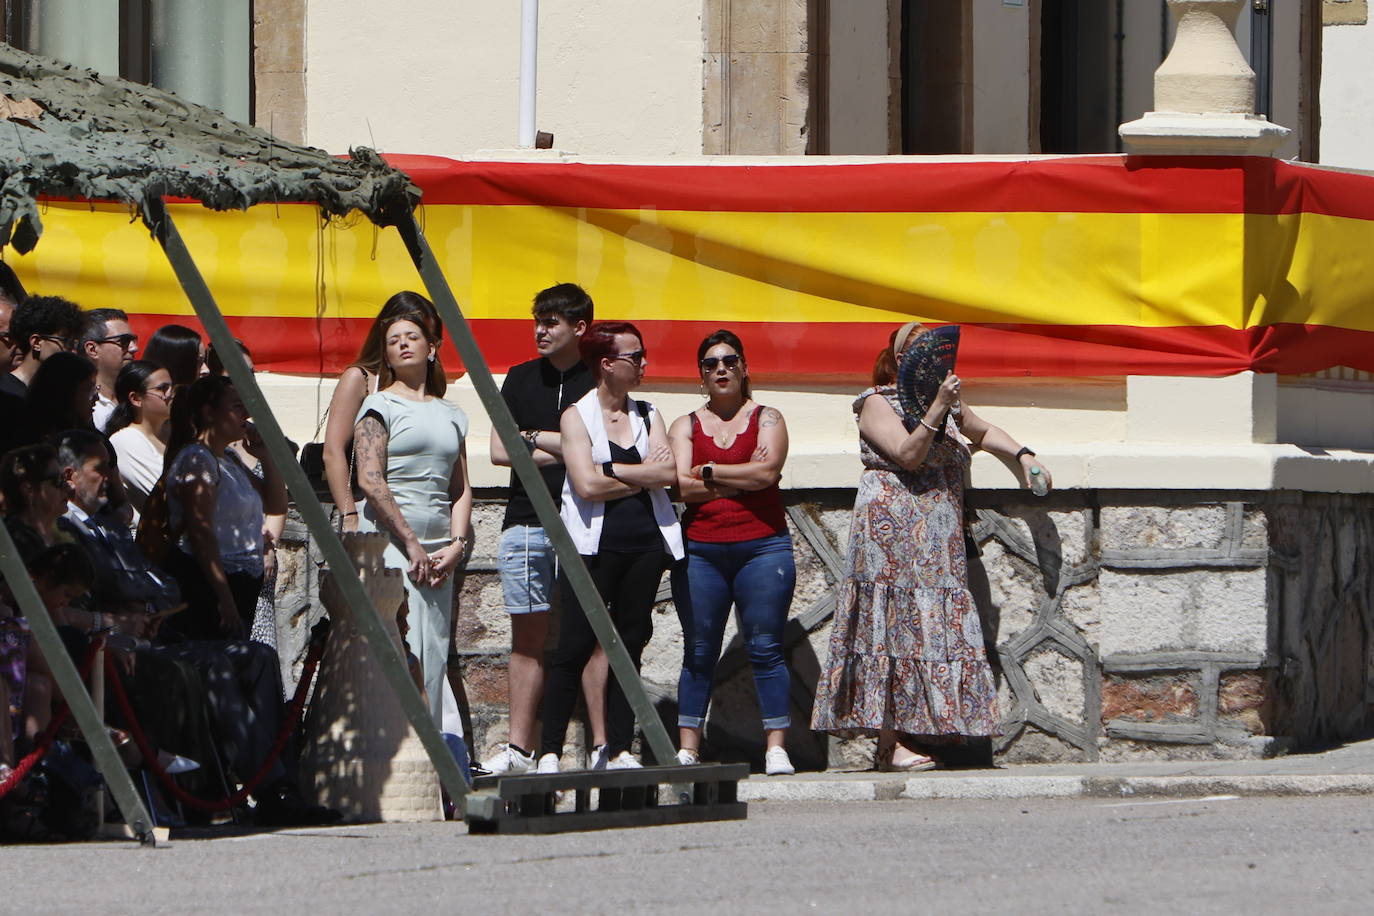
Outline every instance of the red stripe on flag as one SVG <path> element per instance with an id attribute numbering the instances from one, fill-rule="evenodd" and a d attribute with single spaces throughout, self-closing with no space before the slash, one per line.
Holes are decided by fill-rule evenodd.
<path id="1" fill-rule="evenodd" d="M 525 162 L 464 162 L 433 156 L 391 155 L 386 160 L 406 172 L 424 190 L 423 203 L 502 206 L 517 205 L 602 209 L 652 209 L 731 212 L 937 212 L 1314 213 L 1364 219 L 1374 218 L 1374 181 L 1367 175 L 1336 172 L 1262 157 L 1149 157 L 1105 156 L 1012 161 L 946 162 L 881 161 L 835 165 L 639 165 Z"/>
<path id="2" fill-rule="evenodd" d="M 1374 372 L 1374 333 L 1293 323 L 1241 330 L 1222 327 L 1172 327 L 1005 325 L 964 325 L 958 371 L 969 377 L 1052 377 L 1146 375 L 1224 375 L 1246 370 L 1297 375 L 1339 365 Z M 738 323 L 728 326 L 742 337 L 753 377 L 761 384 L 842 382 L 855 383 L 866 379 L 878 350 L 885 345 L 894 325 L 863 323 Z M 250 346 L 257 368 L 286 373 L 335 374 L 352 361 L 370 325 L 370 319 L 294 318 L 226 316 L 232 332 Z M 650 360 L 646 382 L 696 379 L 696 348 L 703 338 L 720 327 L 720 323 L 656 320 L 636 322 L 644 337 Z M 523 319 L 472 320 L 471 324 L 489 366 L 497 373 L 534 356 L 531 322 Z M 161 324 L 178 323 L 200 329 L 192 316 L 133 315 L 130 322 L 145 342 Z M 443 348 L 444 365 L 453 373 L 462 367 L 450 340 Z"/>

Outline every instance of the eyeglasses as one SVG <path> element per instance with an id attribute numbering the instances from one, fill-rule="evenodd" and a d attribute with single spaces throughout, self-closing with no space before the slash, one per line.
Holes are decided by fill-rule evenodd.
<path id="1" fill-rule="evenodd" d="M 699 364 L 702 370 L 706 372 L 711 372 L 715 371 L 718 365 L 723 364 L 726 369 L 732 371 L 738 369 L 741 363 L 741 357 L 736 354 L 731 354 L 720 357 L 706 357 L 700 360 Z"/>
<path id="2" fill-rule="evenodd" d="M 123 350 L 128 350 L 137 345 L 139 339 L 137 335 L 131 333 L 127 333 L 103 338 L 95 339 L 94 343 L 103 343 L 114 344 Z"/>
<path id="3" fill-rule="evenodd" d="M 145 394 L 155 394 L 165 400 L 169 400 L 175 395 L 175 387 L 173 383 L 169 382 L 145 388 Z"/>
<path id="4" fill-rule="evenodd" d="M 617 354 L 609 358 L 613 360 L 623 360 L 628 362 L 637 367 L 642 365 L 646 358 L 646 351 L 643 349 L 624 354 Z"/>
<path id="5" fill-rule="evenodd" d="M 38 335 L 40 340 L 46 340 L 56 342 L 65 350 L 69 352 L 74 352 L 79 348 L 80 340 L 74 337 L 67 337 L 56 335 Z"/>

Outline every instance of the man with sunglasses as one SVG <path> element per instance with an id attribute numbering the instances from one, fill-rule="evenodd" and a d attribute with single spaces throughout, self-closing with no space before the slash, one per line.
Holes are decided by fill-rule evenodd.
<path id="1" fill-rule="evenodd" d="M 132 333 L 126 312 L 115 308 L 98 308 L 87 313 L 88 325 L 82 341 L 82 353 L 95 365 L 97 372 L 97 400 L 93 410 L 93 421 L 97 430 L 103 432 L 106 423 L 116 407 L 115 392 L 116 379 L 122 367 L 133 360 L 138 350 L 138 337 Z"/>
<path id="2" fill-rule="evenodd" d="M 22 399 L 26 396 L 28 386 L 43 360 L 58 352 L 78 350 L 82 337 L 87 327 L 87 318 L 79 306 L 64 298 L 53 296 L 34 296 L 27 299 L 15 309 L 9 328 L 11 339 L 20 353 L 20 360 L 10 372 L 0 377 L 0 394 Z"/>

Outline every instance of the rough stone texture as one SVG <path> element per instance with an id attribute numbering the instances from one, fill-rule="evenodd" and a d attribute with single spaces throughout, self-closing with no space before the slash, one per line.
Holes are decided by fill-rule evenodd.
<path id="1" fill-rule="evenodd" d="M 1103 683 L 1101 716 L 1104 723 L 1114 719 L 1123 718 L 1146 722 L 1156 722 L 1182 719 L 1196 720 L 1199 709 L 1197 678 L 1191 675 L 1177 674 L 1151 677 L 1126 677 L 1108 676 Z"/>
<path id="2" fill-rule="evenodd" d="M 1101 618 L 1100 652 L 1108 654 L 1194 649 L 1264 653 L 1267 629 L 1265 570 L 1174 570 L 1102 570 L 1099 581 L 1099 611 Z"/>
<path id="3" fill-rule="evenodd" d="M 1199 760 L 1263 756 L 1287 746 L 1313 746 L 1364 735 L 1374 729 L 1374 579 L 1374 497 L 1242 492 L 1069 491 L 1038 500 L 1021 492 L 970 491 L 982 559 L 970 562 L 970 580 L 995 657 L 1003 725 L 993 750 L 1007 762 L 1163 759 Z M 843 570 L 853 490 L 812 490 L 786 493 L 799 582 L 786 637 L 793 685 L 788 749 L 800 769 L 866 769 L 873 764 L 873 740 L 838 741 L 809 731 L 812 697 L 828 648 L 835 587 Z M 459 590 L 452 672 L 471 715 L 470 741 L 481 758 L 505 739 L 505 667 L 509 636 L 493 555 L 500 527 L 499 491 L 488 491 L 476 506 L 477 550 Z M 763 744 L 752 674 L 729 625 L 703 744 L 707 758 L 761 763 Z M 299 526 L 289 526 L 283 555 L 278 608 L 284 671 L 297 671 L 305 635 L 319 613 L 314 567 Z M 682 639 L 665 580 L 644 667 L 644 679 L 670 735 L 676 737 L 676 686 Z M 570 730 L 566 763 L 583 759 L 580 725 Z"/>

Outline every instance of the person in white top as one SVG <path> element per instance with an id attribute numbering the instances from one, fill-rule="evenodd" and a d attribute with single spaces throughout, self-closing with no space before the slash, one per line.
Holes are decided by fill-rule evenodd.
<path id="1" fill-rule="evenodd" d="M 93 410 L 93 422 L 97 431 L 105 433 L 107 422 L 115 409 L 117 377 L 123 367 L 134 359 L 138 350 L 138 336 L 132 332 L 126 312 L 113 308 L 100 308 L 87 311 L 88 326 L 82 338 L 81 351 L 96 368 L 97 398 Z"/>
<path id="2" fill-rule="evenodd" d="M 162 476 L 172 403 L 176 390 L 167 370 L 150 361 L 136 360 L 129 363 L 120 371 L 115 384 L 116 408 L 106 426 L 105 431 L 118 456 L 118 463 L 131 503 L 141 515 L 148 494 Z"/>
<path id="3" fill-rule="evenodd" d="M 642 382 L 647 361 L 642 336 L 632 323 L 596 323 L 579 339 L 579 351 L 595 377 L 598 386 L 562 413 L 560 433 L 566 473 L 560 515 L 586 564 L 636 670 L 652 631 L 652 609 L 664 569 L 684 556 L 682 535 L 666 489 L 676 482 L 676 471 L 664 421 L 651 404 L 631 398 L 629 393 Z M 585 613 L 571 589 L 565 572 L 559 577 L 563 595 L 558 647 L 548 666 L 538 772 L 556 772 L 584 668 L 598 642 Z M 633 768 L 641 766 L 630 751 L 636 717 L 617 679 L 607 687 L 607 742 L 592 767 Z"/>

